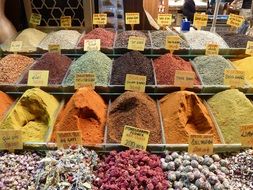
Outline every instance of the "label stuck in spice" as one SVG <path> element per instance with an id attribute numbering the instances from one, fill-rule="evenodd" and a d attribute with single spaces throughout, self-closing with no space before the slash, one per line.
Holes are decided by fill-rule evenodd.
<path id="1" fill-rule="evenodd" d="M 140 51 L 144 51 L 145 47 L 146 39 L 142 37 L 130 36 L 128 41 L 128 45 L 127 49 L 132 50 Z"/>
<path id="2" fill-rule="evenodd" d="M 245 54 L 253 56 L 253 41 L 248 41 L 247 44 Z"/>
<path id="3" fill-rule="evenodd" d="M 93 73 L 77 73 L 75 76 L 75 89 L 77 89 L 83 87 L 88 87 L 94 89 L 95 89 L 95 87 L 96 75 Z"/>
<path id="4" fill-rule="evenodd" d="M 179 50 L 180 48 L 180 37 L 178 36 L 167 36 L 166 39 L 166 49 L 170 50 L 171 53 L 176 50 Z"/>
<path id="5" fill-rule="evenodd" d="M 34 86 L 38 87 L 42 86 L 46 86 L 48 85 L 49 71 L 47 70 L 29 70 L 28 76 L 28 80 L 27 85 L 30 86 Z"/>
<path id="6" fill-rule="evenodd" d="M 233 27 L 240 28 L 244 21 L 245 20 L 243 16 L 234 14 L 231 13 L 231 15 L 230 13 L 227 21 L 227 24 Z"/>
<path id="7" fill-rule="evenodd" d="M 85 39 L 84 42 L 84 51 L 99 51 L 101 47 L 101 40 L 99 39 Z"/>
<path id="8" fill-rule="evenodd" d="M 205 55 L 218 55 L 219 53 L 219 45 L 218 44 L 210 43 L 206 45 L 206 48 Z"/>
<path id="9" fill-rule="evenodd" d="M 240 137 L 242 146 L 245 147 L 249 147 L 253 148 L 253 124 L 251 125 L 245 125 L 240 127 L 240 131 L 241 135 Z"/>
<path id="10" fill-rule="evenodd" d="M 10 150 L 23 149 L 22 132 L 23 131 L 17 130 L 1 130 L 0 133 L 0 150 Z"/>
<path id="11" fill-rule="evenodd" d="M 146 150 L 147 145 L 148 143 L 150 131 L 137 128 L 131 126 L 125 125 L 121 141 L 121 145 L 134 149 Z"/>
<path id="12" fill-rule="evenodd" d="M 66 28 L 71 28 L 72 24 L 71 16 L 62 16 L 60 19 L 60 21 L 61 27 Z"/>
<path id="13" fill-rule="evenodd" d="M 175 86 L 179 86 L 183 88 L 193 88 L 194 84 L 195 77 L 195 73 L 190 71 L 188 71 L 176 70 L 175 74 L 174 83 Z"/>
<path id="14" fill-rule="evenodd" d="M 226 69 L 224 72 L 224 85 L 227 85 L 233 87 L 243 87 L 245 84 L 245 72 L 243 71 L 238 70 Z"/>
<path id="15" fill-rule="evenodd" d="M 80 131 L 65 131 L 61 132 L 57 132 L 56 137 L 57 147 L 60 148 L 67 148 L 73 145 L 82 145 L 82 139 Z"/>
<path id="16" fill-rule="evenodd" d="M 188 153 L 192 154 L 196 154 L 200 156 L 206 155 L 210 155 L 213 154 L 213 135 L 190 135 L 188 141 Z"/>
<path id="17" fill-rule="evenodd" d="M 133 25 L 140 24 L 140 14 L 138 13 L 125 13 L 125 18 L 126 16 L 125 21 L 126 19 L 126 24 L 127 24 Z"/>
<path id="18" fill-rule="evenodd" d="M 107 14 L 102 13 L 100 14 L 93 14 L 93 25 L 106 25 L 107 23 Z"/>
<path id="19" fill-rule="evenodd" d="M 61 53 L 61 49 L 59 44 L 49 44 L 48 47 L 48 51 L 51 53 Z"/>
<path id="20" fill-rule="evenodd" d="M 32 12 L 29 22 L 34 25 L 40 25 L 42 17 L 42 15 L 41 14 L 33 13 Z"/>
<path id="21" fill-rule="evenodd" d="M 158 18 L 157 21 L 159 26 L 170 26 L 172 22 L 172 14 L 158 14 Z"/>
<path id="22" fill-rule="evenodd" d="M 204 26 L 207 26 L 208 19 L 208 15 L 206 14 L 196 13 L 195 12 L 194 17 L 193 25 L 199 29 Z"/>
<path id="23" fill-rule="evenodd" d="M 20 52 L 22 48 L 23 42 L 21 41 L 12 41 L 11 44 L 10 48 L 10 52 Z"/>
<path id="24" fill-rule="evenodd" d="M 126 75 L 125 84 L 125 90 L 141 92 L 145 92 L 145 89 L 147 77 L 145 76 L 129 74 Z"/>

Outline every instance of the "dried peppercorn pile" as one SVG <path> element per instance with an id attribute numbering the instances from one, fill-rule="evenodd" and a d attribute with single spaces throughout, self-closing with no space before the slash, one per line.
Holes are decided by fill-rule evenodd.
<path id="1" fill-rule="evenodd" d="M 62 80 L 63 80 L 66 73 L 72 61 L 71 59 L 64 55 L 57 53 L 45 53 L 41 58 L 36 61 L 34 65 L 29 69 L 32 70 L 48 70 L 49 72 L 49 76 L 48 83 L 51 84 L 61 84 Z M 28 76 L 28 72 L 23 78 L 20 83 L 22 84 L 26 84 L 27 82 Z"/>
<path id="2" fill-rule="evenodd" d="M 130 74 L 143 75 L 147 77 L 147 82 L 146 84 L 150 85 L 154 85 L 155 84 L 154 79 L 153 68 L 151 60 L 150 60 L 137 51 L 131 51 L 118 58 L 113 62 L 112 71 L 111 81 L 110 84 L 115 85 L 124 85 L 125 83 L 126 74 Z"/>
<path id="3" fill-rule="evenodd" d="M 154 60 L 154 66 L 156 74 L 157 83 L 160 85 L 173 85 L 174 83 L 174 79 L 176 71 L 177 70 L 187 71 L 191 71 L 194 72 L 190 62 L 186 61 L 179 57 L 168 53 Z M 195 85 L 199 85 L 201 83 L 196 75 L 194 83 Z"/>
<path id="4" fill-rule="evenodd" d="M 226 42 L 228 44 L 230 48 L 246 48 L 248 40 L 249 41 L 253 41 L 253 37 L 247 35 L 234 33 L 225 33 L 219 32 L 219 36 L 220 34 L 221 36 Z"/>
<path id="5" fill-rule="evenodd" d="M 118 97 L 111 105 L 109 113 L 108 126 L 108 136 L 107 138 L 109 142 L 115 143 L 119 143 L 121 139 L 123 131 L 125 125 L 128 125 L 142 129 L 148 130 L 150 131 L 149 142 L 150 144 L 157 143 L 161 143 L 162 136 L 161 134 L 161 130 L 158 111 L 157 112 L 157 107 L 155 101 L 153 100 L 147 95 L 143 93 L 133 92 L 126 92 Z"/>
<path id="6" fill-rule="evenodd" d="M 143 151 L 133 150 L 129 150 L 117 153 L 116 151 L 110 152 L 110 155 L 106 156 L 101 163 L 98 164 L 97 176 L 98 178 L 95 182 L 95 186 L 99 188 L 99 190 L 124 190 L 128 189 L 135 190 L 164 190 L 168 188 L 168 183 L 166 179 L 165 172 L 164 174 L 161 167 L 161 163 L 158 156 L 153 154 L 148 153 Z"/>

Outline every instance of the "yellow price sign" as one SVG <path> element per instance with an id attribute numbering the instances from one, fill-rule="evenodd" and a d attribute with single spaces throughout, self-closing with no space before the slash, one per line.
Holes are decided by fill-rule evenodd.
<path id="1" fill-rule="evenodd" d="M 23 131 L 17 130 L 1 130 L 0 133 L 0 150 L 8 150 L 23 149 L 22 132 Z"/>
<path id="2" fill-rule="evenodd" d="M 131 126 L 125 125 L 121 141 L 121 145 L 134 149 L 146 150 L 147 145 L 148 143 L 150 131 L 137 128 Z"/>
<path id="3" fill-rule="evenodd" d="M 102 13 L 100 14 L 93 14 L 93 25 L 106 25 L 107 23 L 107 14 Z"/>
<path id="4" fill-rule="evenodd" d="M 194 15 L 194 19 L 193 24 L 195 26 L 199 29 L 204 26 L 207 26 L 208 19 L 208 15 L 206 14 L 199 13 L 195 13 Z"/>
<path id="5" fill-rule="evenodd" d="M 129 74 L 126 75 L 125 84 L 125 90 L 141 92 L 145 92 L 145 89 L 147 77 L 145 76 Z"/>
<path id="6" fill-rule="evenodd" d="M 192 88 L 194 86 L 195 74 L 194 72 L 188 71 L 176 70 L 174 80 L 174 84 L 175 86 L 179 86 L 183 88 Z"/>
<path id="7" fill-rule="evenodd" d="M 59 148 L 67 148 L 73 145 L 82 145 L 82 139 L 80 131 L 63 131 L 61 132 L 57 132 L 56 137 L 56 141 L 58 149 Z"/>
<path id="8" fill-rule="evenodd" d="M 218 55 L 219 53 L 219 45 L 218 44 L 210 43 L 206 45 L 206 48 L 205 55 Z"/>
<path id="9" fill-rule="evenodd" d="M 49 44 L 48 47 L 48 51 L 51 53 L 61 53 L 61 49 L 59 44 Z"/>
<path id="10" fill-rule="evenodd" d="M 10 48 L 10 52 L 17 52 L 21 51 L 23 44 L 23 42 L 21 41 L 12 41 L 11 44 Z"/>
<path id="11" fill-rule="evenodd" d="M 167 36 L 166 39 L 166 46 L 165 44 L 166 49 L 170 50 L 171 53 L 173 53 L 173 51 L 181 49 L 180 48 L 180 37 L 175 35 L 176 36 Z"/>
<path id="12" fill-rule="evenodd" d="M 243 16 L 234 14 L 231 13 L 228 18 L 227 23 L 229 25 L 233 27 L 240 28 L 244 21 L 245 20 Z"/>
<path id="13" fill-rule="evenodd" d="M 84 51 L 99 51 L 101 47 L 101 40 L 99 39 L 85 39 L 84 42 Z"/>
<path id="14" fill-rule="evenodd" d="M 233 87 L 243 87 L 245 84 L 245 72 L 240 70 L 226 69 L 224 72 L 224 85 L 227 85 Z"/>
<path id="15" fill-rule="evenodd" d="M 252 56 L 253 54 L 253 41 L 248 41 L 247 44 L 245 54 L 250 55 Z"/>
<path id="16" fill-rule="evenodd" d="M 140 51 L 144 51 L 145 48 L 146 38 L 133 36 L 130 36 L 128 41 L 128 45 L 127 49 L 132 50 Z"/>
<path id="17" fill-rule="evenodd" d="M 66 28 L 71 28 L 72 24 L 72 21 L 71 16 L 63 16 L 61 17 L 60 18 L 60 23 L 61 27 Z"/>
<path id="18" fill-rule="evenodd" d="M 125 13 L 125 17 L 126 23 L 127 24 L 133 25 L 140 24 L 140 14 L 138 13 Z"/>
<path id="19" fill-rule="evenodd" d="M 207 135 L 190 135 L 188 141 L 188 153 L 192 154 L 196 154 L 201 156 L 204 155 L 209 155 L 213 154 L 213 135 L 205 134 Z"/>
<path id="20" fill-rule="evenodd" d="M 41 14 L 33 13 L 32 12 L 29 22 L 34 25 L 40 25 L 42 17 L 42 15 Z"/>
<path id="21" fill-rule="evenodd" d="M 46 86 L 48 85 L 49 71 L 47 70 L 29 70 L 28 76 L 28 80 L 27 85 L 30 86 L 35 86 L 39 87 L 42 86 Z"/>
<path id="22" fill-rule="evenodd" d="M 170 26 L 172 22 L 172 14 L 158 14 L 158 18 L 157 21 L 159 26 Z"/>
<path id="23" fill-rule="evenodd" d="M 75 76 L 75 89 L 77 89 L 83 87 L 88 87 L 94 89 L 95 89 L 95 87 L 96 75 L 93 73 L 77 73 Z"/>
<path id="24" fill-rule="evenodd" d="M 241 136 L 240 137 L 242 146 L 247 147 L 252 147 L 253 149 L 253 125 L 245 125 L 240 127 L 240 132 Z"/>

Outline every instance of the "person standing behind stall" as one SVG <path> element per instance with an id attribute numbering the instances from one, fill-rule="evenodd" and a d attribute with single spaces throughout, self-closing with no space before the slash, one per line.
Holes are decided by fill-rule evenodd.
<path id="1" fill-rule="evenodd" d="M 244 16 L 246 19 L 252 17 L 251 7 L 252 5 L 252 0 L 242 0 L 244 1 L 240 0 L 235 0 L 230 4 L 233 6 L 237 4 L 238 3 L 243 3 L 241 4 L 240 15 Z"/>
<path id="2" fill-rule="evenodd" d="M 185 0 L 184 5 L 183 3 L 183 8 L 182 12 L 183 10 L 183 15 L 187 17 L 188 20 L 193 21 L 194 15 L 194 14 L 196 11 L 195 4 L 194 0 Z"/>

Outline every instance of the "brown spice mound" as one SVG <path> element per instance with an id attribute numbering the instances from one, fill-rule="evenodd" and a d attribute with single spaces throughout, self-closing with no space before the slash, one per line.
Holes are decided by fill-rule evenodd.
<path id="1" fill-rule="evenodd" d="M 150 130 L 149 143 L 154 144 L 161 143 L 162 136 L 161 131 L 159 116 L 156 104 L 154 100 L 153 100 L 147 95 L 143 93 L 133 92 L 125 92 L 114 101 L 111 106 L 109 114 L 108 125 L 108 141 L 112 143 L 120 143 L 123 132 L 124 126 L 128 125 L 142 129 Z"/>

